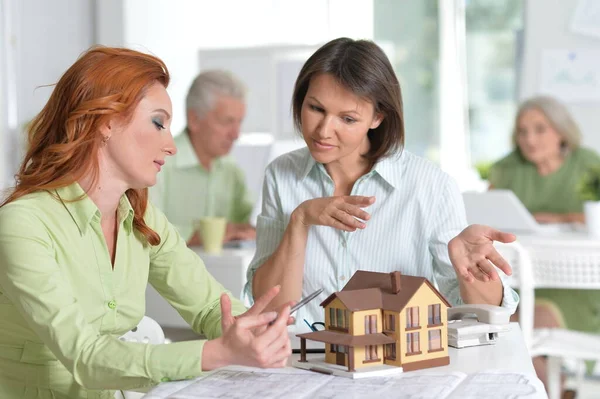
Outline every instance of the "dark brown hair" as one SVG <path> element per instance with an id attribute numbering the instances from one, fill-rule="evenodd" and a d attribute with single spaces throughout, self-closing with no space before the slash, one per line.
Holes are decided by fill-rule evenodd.
<path id="1" fill-rule="evenodd" d="M 381 48 L 371 41 L 345 38 L 338 38 L 327 43 L 317 50 L 306 62 L 300 72 L 295 85 L 292 102 L 292 110 L 295 127 L 301 132 L 301 109 L 312 78 L 321 74 L 330 74 L 343 86 L 358 96 L 367 100 L 373 104 L 375 112 L 383 115 L 383 120 L 378 127 L 369 131 L 368 135 L 371 145 L 369 152 L 363 156 L 373 162 L 402 150 L 405 137 L 402 99 L 400 86 L 389 60 Z"/>
<path id="2" fill-rule="evenodd" d="M 94 47 L 83 54 L 61 77 L 44 108 L 28 126 L 28 149 L 16 177 L 16 188 L 1 205 L 5 205 L 27 194 L 45 190 L 50 191 L 70 185 L 89 173 L 95 183 L 99 173 L 98 154 L 102 137 L 98 129 L 112 117 L 118 116 L 128 120 L 150 86 L 158 82 L 166 88 L 170 79 L 168 71 L 163 61 L 154 56 L 123 48 Z M 127 189 L 126 194 L 134 211 L 133 224 L 136 230 L 144 236 L 150 245 L 159 245 L 160 236 L 145 223 L 144 216 L 148 201 L 148 189 Z"/>

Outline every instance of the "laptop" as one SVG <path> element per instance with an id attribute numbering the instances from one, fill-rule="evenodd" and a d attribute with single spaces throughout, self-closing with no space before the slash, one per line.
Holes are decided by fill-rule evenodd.
<path id="1" fill-rule="evenodd" d="M 467 192 L 463 193 L 463 197 L 468 224 L 483 224 L 506 232 L 530 234 L 555 234 L 574 230 L 571 224 L 539 224 L 514 193 L 510 190 L 495 189 L 484 192 Z"/>

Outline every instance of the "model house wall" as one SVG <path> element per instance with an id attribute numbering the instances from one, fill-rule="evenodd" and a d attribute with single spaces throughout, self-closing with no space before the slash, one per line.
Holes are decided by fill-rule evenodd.
<path id="1" fill-rule="evenodd" d="M 402 367 L 406 370 L 413 368 L 408 364 L 416 362 L 425 361 L 446 356 L 448 356 L 447 333 L 447 310 L 448 306 L 441 301 L 438 295 L 430 287 L 427 283 L 422 285 L 414 295 L 400 314 L 399 322 L 400 332 L 400 350 L 397 349 L 397 357 L 399 354 Z M 419 334 L 420 354 L 409 354 L 407 350 L 408 346 L 407 341 L 407 334 Z M 419 328 L 406 328 L 407 322 L 407 313 L 413 306 L 418 306 L 419 322 Z M 440 317 L 441 325 L 429 325 L 429 314 L 428 310 L 429 306 L 435 304 L 440 306 Z M 440 345 L 442 349 L 429 350 L 429 332 L 439 331 L 441 341 Z"/>
<path id="2" fill-rule="evenodd" d="M 434 287 L 425 279 L 393 273 L 388 277 L 389 281 L 380 281 L 384 274 L 368 272 L 367 276 L 386 284 L 391 282 L 391 291 L 383 286 L 375 289 L 372 282 L 367 284 L 370 288 L 344 289 L 344 296 L 332 295 L 324 302 L 325 330 L 348 336 L 348 344 L 353 338 L 375 334 L 382 334 L 395 341 L 395 343 L 371 345 L 338 345 L 326 341 L 326 363 L 349 366 L 349 356 L 353 356 L 355 369 L 384 364 L 402 367 L 409 370 L 447 364 L 448 358 L 447 325 L 447 309 L 449 305 Z M 369 297 L 364 306 L 373 305 L 373 295 L 382 295 L 377 301 L 380 307 L 369 309 L 360 309 L 361 305 L 355 300 L 362 295 Z M 394 287 L 406 290 L 403 295 Z M 348 309 L 347 303 L 353 308 Z"/>

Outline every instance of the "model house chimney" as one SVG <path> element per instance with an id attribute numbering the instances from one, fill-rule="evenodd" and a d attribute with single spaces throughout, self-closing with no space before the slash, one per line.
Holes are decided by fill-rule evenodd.
<path id="1" fill-rule="evenodd" d="M 399 271 L 395 271 L 391 273 L 390 273 L 392 292 L 394 294 L 400 293 L 399 292 L 401 288 L 401 274 Z"/>

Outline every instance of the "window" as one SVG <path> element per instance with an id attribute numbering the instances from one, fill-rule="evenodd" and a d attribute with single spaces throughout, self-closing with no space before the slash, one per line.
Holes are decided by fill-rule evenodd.
<path id="1" fill-rule="evenodd" d="M 413 307 L 407 308 L 406 313 L 406 328 L 418 328 L 419 326 L 419 310 L 418 306 Z"/>
<path id="2" fill-rule="evenodd" d="M 386 330 L 391 331 L 395 331 L 395 315 L 391 314 L 388 314 L 385 320 L 386 320 Z"/>
<path id="3" fill-rule="evenodd" d="M 339 327 L 343 327 L 344 325 L 344 313 L 343 309 L 336 309 L 337 316 L 337 320 L 336 325 Z"/>
<path id="4" fill-rule="evenodd" d="M 468 97 L 469 135 L 471 161 L 483 175 L 486 170 L 485 166 L 506 154 L 510 149 L 510 136 L 516 109 L 517 93 L 519 84 L 518 73 L 522 57 L 519 52 L 522 45 L 524 10 L 524 0 L 468 0 L 465 5 L 465 22 L 466 72 Z"/>
<path id="5" fill-rule="evenodd" d="M 442 349 L 441 338 L 441 330 L 439 329 L 434 329 L 436 330 L 432 330 L 428 331 L 428 333 L 429 351 L 433 351 Z"/>
<path id="6" fill-rule="evenodd" d="M 435 304 L 433 305 L 429 305 L 428 308 L 428 325 L 441 325 L 441 315 L 440 311 L 441 305 L 439 304 Z"/>
<path id="7" fill-rule="evenodd" d="M 378 358 L 377 349 L 377 345 L 368 345 L 370 346 L 365 346 L 365 361 L 370 361 L 379 360 Z"/>
<path id="8" fill-rule="evenodd" d="M 522 61 L 524 11 L 526 2 L 522 0 L 469 0 L 455 1 L 429 0 L 409 1 L 373 0 L 374 37 L 375 42 L 388 45 L 392 54 L 391 61 L 402 88 L 405 115 L 411 115 L 406 121 L 406 149 L 439 163 L 446 172 L 453 172 L 461 187 L 478 188 L 472 178 L 455 165 L 476 166 L 482 175 L 488 171 L 487 165 L 510 151 L 510 132 L 515 112 L 519 83 L 519 72 Z"/>
<path id="9" fill-rule="evenodd" d="M 434 161 L 439 162 L 440 142 L 438 122 L 439 109 L 438 92 L 439 80 L 438 76 L 439 56 L 438 0 L 397 1 L 387 0 L 375 0 L 373 4 L 374 30 L 374 40 L 381 44 L 387 44 L 390 50 L 390 61 L 400 81 L 404 103 L 404 113 L 411 116 L 406 119 L 406 149 L 420 156 L 426 157 Z"/>
<path id="10" fill-rule="evenodd" d="M 348 310 L 333 308 L 329 308 L 330 327 L 335 329 L 339 329 L 347 331 L 349 324 L 350 313 Z"/>
<path id="11" fill-rule="evenodd" d="M 365 334 L 373 334 L 377 333 L 377 316 L 375 315 L 367 315 L 364 320 L 365 324 Z"/>
<path id="12" fill-rule="evenodd" d="M 386 355 L 385 353 L 386 358 L 394 360 L 396 359 L 396 345 L 395 343 L 393 344 L 387 344 L 386 347 Z"/>
<path id="13" fill-rule="evenodd" d="M 331 353 L 347 353 L 347 351 L 346 346 L 342 345 L 331 344 Z"/>
<path id="14" fill-rule="evenodd" d="M 420 332 L 414 332 L 412 333 L 407 333 L 407 354 L 419 354 L 420 352 L 419 336 Z"/>

